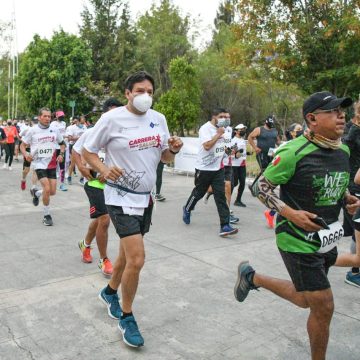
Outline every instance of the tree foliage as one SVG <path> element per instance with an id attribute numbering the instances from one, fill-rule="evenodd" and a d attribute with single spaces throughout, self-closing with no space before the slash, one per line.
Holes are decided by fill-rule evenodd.
<path id="1" fill-rule="evenodd" d="M 234 63 L 242 63 L 250 67 L 259 66 L 267 69 L 270 76 L 286 83 L 295 83 L 307 93 L 322 90 L 328 90 L 340 95 L 357 95 L 360 82 L 360 69 L 359 65 L 360 49 L 360 30 L 359 9 L 360 1 L 356 0 L 341 1 L 337 0 L 322 1 L 286 0 L 237 0 L 237 10 L 239 20 L 234 30 L 238 41 L 234 55 Z"/>
<path id="2" fill-rule="evenodd" d="M 170 0 L 162 0 L 158 8 L 154 3 L 150 10 L 140 17 L 137 23 L 138 35 L 138 42 L 137 53 L 138 58 L 142 60 L 143 67 L 154 76 L 157 84 L 159 93 L 162 93 L 170 88 L 170 82 L 168 74 L 168 70 L 171 60 L 179 56 L 183 56 L 189 53 L 191 49 L 191 45 L 188 39 L 188 34 L 191 24 L 189 16 L 182 17 L 178 8 L 173 5 Z"/>
<path id="3" fill-rule="evenodd" d="M 68 103 L 71 100 L 76 100 L 77 111 L 82 112 L 91 109 L 92 105 L 83 91 L 88 83 L 92 64 L 90 51 L 82 40 L 74 35 L 70 35 L 61 30 L 54 34 L 51 40 L 43 39 L 36 35 L 22 56 L 20 64 L 19 79 L 19 83 L 23 99 L 29 112 L 34 114 L 41 106 L 49 106 L 51 109 L 62 108 L 70 110 Z"/>
<path id="4" fill-rule="evenodd" d="M 199 116 L 200 110 L 200 97 L 201 93 L 196 71 L 193 65 L 189 64 L 185 57 L 179 57 L 171 60 L 169 68 L 169 75 L 171 83 L 171 89 L 163 94 L 155 106 L 155 108 L 166 116 L 169 128 L 171 131 L 175 131 L 184 137 L 185 130 L 189 131 L 190 129 L 194 128 Z"/>

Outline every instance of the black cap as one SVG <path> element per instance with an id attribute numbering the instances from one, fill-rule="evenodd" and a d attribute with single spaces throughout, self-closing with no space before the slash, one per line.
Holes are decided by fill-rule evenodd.
<path id="1" fill-rule="evenodd" d="M 344 108 L 351 106 L 353 102 L 351 98 L 349 97 L 338 98 L 330 92 L 325 91 L 319 92 L 313 94 L 308 98 L 305 101 L 303 105 L 303 113 L 304 119 L 307 114 L 319 109 L 320 110 L 329 110 L 334 109 L 340 106 Z"/>
<path id="2" fill-rule="evenodd" d="M 266 117 L 265 121 L 266 123 L 270 123 L 274 124 L 276 119 L 275 120 L 275 116 L 274 115 L 270 115 Z"/>
<path id="3" fill-rule="evenodd" d="M 118 107 L 123 106 L 123 104 L 115 98 L 108 98 L 103 104 L 103 112 L 107 112 L 112 107 Z"/>
<path id="4" fill-rule="evenodd" d="M 33 116 L 31 120 L 33 123 L 38 123 L 38 116 Z"/>

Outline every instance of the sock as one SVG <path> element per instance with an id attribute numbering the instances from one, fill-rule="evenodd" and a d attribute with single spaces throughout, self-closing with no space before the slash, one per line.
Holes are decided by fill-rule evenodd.
<path id="1" fill-rule="evenodd" d="M 44 216 L 50 215 L 50 206 L 44 206 L 43 210 L 44 212 Z"/>
<path id="2" fill-rule="evenodd" d="M 270 215 L 273 216 L 277 213 L 276 212 L 275 210 L 270 210 Z"/>
<path id="3" fill-rule="evenodd" d="M 43 190 L 38 190 L 35 192 L 35 196 L 39 198 L 41 197 Z"/>
<path id="4" fill-rule="evenodd" d="M 133 316 L 133 313 L 132 312 L 128 313 L 122 312 L 121 317 L 122 320 L 130 316 Z"/>
<path id="5" fill-rule="evenodd" d="M 359 274 L 360 270 L 359 268 L 353 267 L 352 269 L 352 273 L 355 274 Z"/>
<path id="6" fill-rule="evenodd" d="M 83 240 L 83 243 L 85 247 L 90 248 L 91 246 L 91 244 L 87 244 L 85 240 Z"/>
<path id="7" fill-rule="evenodd" d="M 109 286 L 111 285 L 107 285 L 107 286 L 105 290 L 105 294 L 108 295 L 115 295 L 117 292 L 118 291 L 113 289 Z"/>

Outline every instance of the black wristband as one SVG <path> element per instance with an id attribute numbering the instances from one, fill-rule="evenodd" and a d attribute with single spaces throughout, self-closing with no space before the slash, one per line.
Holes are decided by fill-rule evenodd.
<path id="1" fill-rule="evenodd" d="M 175 152 L 169 149 L 170 153 L 174 154 L 175 155 L 179 153 L 179 151 L 177 152 Z"/>

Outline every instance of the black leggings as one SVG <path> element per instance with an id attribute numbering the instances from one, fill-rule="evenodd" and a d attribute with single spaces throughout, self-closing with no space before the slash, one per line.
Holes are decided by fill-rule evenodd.
<path id="1" fill-rule="evenodd" d="M 9 168 L 12 164 L 14 153 L 15 147 L 15 143 L 13 143 L 7 144 L 9 143 L 5 144 L 5 153 L 6 151 L 5 163 L 8 163 Z"/>
<path id="2" fill-rule="evenodd" d="M 164 166 L 164 163 L 160 161 L 157 167 L 157 171 L 156 188 L 156 194 L 160 194 L 161 189 L 162 185 L 162 178 Z"/>
<path id="3" fill-rule="evenodd" d="M 235 201 L 241 201 L 241 198 L 245 187 L 246 179 L 246 166 L 233 166 L 233 172 L 232 191 L 239 183 L 237 196 Z"/>

